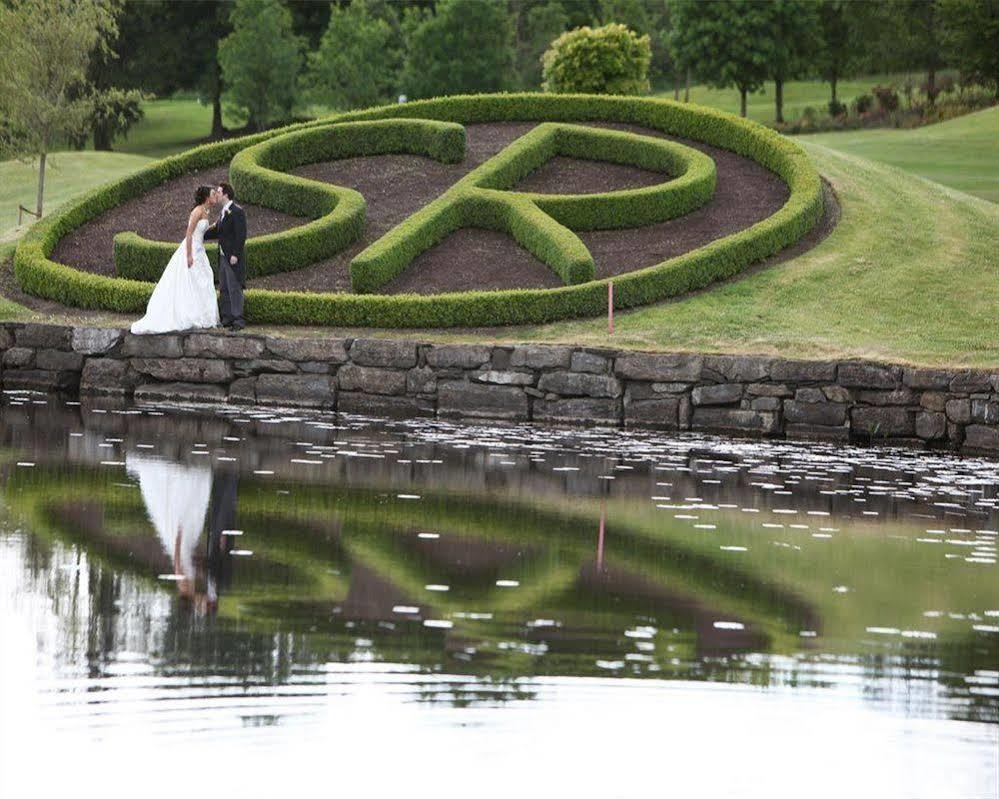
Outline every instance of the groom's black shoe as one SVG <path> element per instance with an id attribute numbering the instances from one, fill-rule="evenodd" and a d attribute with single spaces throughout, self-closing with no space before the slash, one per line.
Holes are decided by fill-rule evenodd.
<path id="1" fill-rule="evenodd" d="M 246 327 L 245 323 L 237 321 L 230 324 L 228 327 L 232 332 L 238 332 L 242 330 Z"/>

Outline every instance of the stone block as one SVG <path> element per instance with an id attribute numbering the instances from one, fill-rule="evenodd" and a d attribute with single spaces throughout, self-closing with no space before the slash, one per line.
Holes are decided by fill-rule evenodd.
<path id="1" fill-rule="evenodd" d="M 471 375 L 471 379 L 477 382 L 501 385 L 528 386 L 533 384 L 536 378 L 533 373 L 507 370 L 486 370 L 488 371 L 478 372 Z"/>
<path id="2" fill-rule="evenodd" d="M 500 370 L 505 370 L 510 368 L 510 364 L 513 348 L 506 346 L 497 346 L 493 348 L 489 365 L 491 369 Z"/>
<path id="3" fill-rule="evenodd" d="M 489 418 L 512 420 L 526 420 L 528 416 L 528 399 L 523 390 L 514 387 L 500 386 L 488 386 L 465 381 L 441 381 L 438 385 L 438 415 L 446 417 Z"/>
<path id="4" fill-rule="evenodd" d="M 825 393 L 822 389 L 815 387 L 798 388 L 795 392 L 794 399 L 799 402 L 808 403 L 822 403 L 826 401 Z"/>
<path id="5" fill-rule="evenodd" d="M 999 424 L 999 401 L 991 401 L 975 399 L 971 401 L 971 418 L 973 422 L 984 424 Z"/>
<path id="6" fill-rule="evenodd" d="M 918 390 L 929 390 L 944 391 L 948 389 L 954 376 L 953 372 L 945 370 L 917 369 L 906 367 L 903 373 L 903 384 L 907 387 Z"/>
<path id="7" fill-rule="evenodd" d="M 775 382 L 798 383 L 832 382 L 836 380 L 837 363 L 820 361 L 792 360 L 775 360 L 770 367 L 770 377 Z"/>
<path id="8" fill-rule="evenodd" d="M 835 441 L 848 441 L 850 431 L 847 425 L 830 426 L 804 423 L 787 423 L 785 427 L 785 435 L 792 439 L 813 439 Z"/>
<path id="9" fill-rule="evenodd" d="M 691 387 L 692 383 L 676 382 L 655 382 L 651 384 L 652 391 L 655 395 L 664 394 L 681 394 L 687 392 Z"/>
<path id="10" fill-rule="evenodd" d="M 974 424 L 966 427 L 965 432 L 964 446 L 968 449 L 995 452 L 999 451 L 999 427 L 994 427 Z"/>
<path id="11" fill-rule="evenodd" d="M 253 377 L 244 377 L 232 381 L 229 387 L 228 396 L 228 401 L 232 403 L 247 404 L 251 404 L 256 402 L 256 379 Z"/>
<path id="12" fill-rule="evenodd" d="M 615 360 L 615 375 L 628 380 L 642 380 L 654 382 L 695 382 L 700 380 L 703 364 L 703 356 L 684 354 L 667 354 L 630 353 L 617 356 Z"/>
<path id="13" fill-rule="evenodd" d="M 129 357 L 150 358 L 178 358 L 183 356 L 183 341 L 181 336 L 173 334 L 165 335 L 134 335 L 126 332 L 122 348 L 122 354 Z"/>
<path id="14" fill-rule="evenodd" d="M 156 402 L 165 401 L 222 404 L 227 401 L 227 391 L 223 387 L 202 383 L 173 382 L 144 384 L 136 387 L 133 395 L 136 402 Z"/>
<path id="15" fill-rule="evenodd" d="M 336 386 L 334 378 L 327 375 L 292 375 L 264 374 L 257 377 L 256 391 L 257 401 L 264 404 L 306 407 L 334 408 L 336 400 Z"/>
<path id="16" fill-rule="evenodd" d="M 35 350 L 30 348 L 13 346 L 3 353 L 2 363 L 4 368 L 26 368 L 32 366 L 34 362 Z"/>
<path id="17" fill-rule="evenodd" d="M 417 367 L 409 370 L 406 374 L 406 394 L 435 394 L 437 385 L 437 374 L 434 369 L 427 367 Z"/>
<path id="18" fill-rule="evenodd" d="M 341 391 L 337 398 L 337 412 L 403 418 L 433 416 L 435 412 L 434 403 L 432 399 L 404 396 L 391 396 Z"/>
<path id="19" fill-rule="evenodd" d="M 847 406 L 841 403 L 823 402 L 812 403 L 793 400 L 784 401 L 785 418 L 788 423 L 827 426 L 834 426 L 845 425 L 847 418 Z"/>
<path id="20" fill-rule="evenodd" d="M 81 375 L 76 371 L 54 371 L 34 369 L 4 369 L 2 376 L 2 385 L 5 390 L 30 390 L 42 392 L 74 392 L 78 389 Z"/>
<path id="21" fill-rule="evenodd" d="M 13 328 L 0 324 L 0 350 L 6 350 L 14 345 L 14 337 Z"/>
<path id="22" fill-rule="evenodd" d="M 679 425 L 679 413 L 682 400 L 680 396 L 666 396 L 658 399 L 631 401 L 626 400 L 624 406 L 624 422 L 626 426 L 654 427 L 664 429 L 677 429 Z"/>
<path id="23" fill-rule="evenodd" d="M 953 422 L 961 424 L 965 424 L 971 422 L 971 404 L 970 400 L 964 399 L 953 399 L 947 401 L 945 405 L 945 411 L 948 419 Z"/>
<path id="24" fill-rule="evenodd" d="M 374 394 L 397 395 L 405 394 L 407 385 L 407 373 L 399 370 L 360 366 L 352 363 L 344 365 L 338 370 L 337 377 L 338 385 L 341 391 L 356 391 Z"/>
<path id="25" fill-rule="evenodd" d="M 751 383 L 746 388 L 746 393 L 751 396 L 786 398 L 794 396 L 793 390 L 786 384 L 774 383 Z"/>
<path id="26" fill-rule="evenodd" d="M 132 358 L 132 367 L 136 371 L 162 381 L 184 383 L 228 383 L 233 377 L 232 367 L 228 362 L 216 359 L 182 358 Z"/>
<path id="27" fill-rule="evenodd" d="M 130 393 L 136 382 L 136 375 L 131 371 L 129 361 L 100 357 L 87 358 L 83 366 L 80 387 L 80 391 L 85 394 L 126 395 Z"/>
<path id="28" fill-rule="evenodd" d="M 582 424 L 619 425 L 621 417 L 621 400 L 606 398 L 577 397 L 564 399 L 550 400 L 541 399 L 533 401 L 532 418 L 536 421 L 563 422 Z"/>
<path id="29" fill-rule="evenodd" d="M 541 345 L 517 345 L 511 353 L 510 362 L 511 367 L 524 367 L 532 369 L 568 369 L 571 365 L 572 348 L 563 346 Z"/>
<path id="30" fill-rule="evenodd" d="M 757 356 L 737 356 L 722 355 L 718 356 L 705 356 L 702 371 L 701 380 L 720 382 L 759 382 L 770 377 L 773 359 Z"/>
<path id="31" fill-rule="evenodd" d="M 956 374 L 952 380 L 950 386 L 951 393 L 966 394 L 970 394 L 982 392 L 989 392 L 991 388 L 991 374 L 980 370 L 965 370 Z"/>
<path id="32" fill-rule="evenodd" d="M 17 346 L 39 349 L 70 349 L 73 329 L 69 327 L 35 323 L 28 323 L 15 330 L 15 342 Z"/>
<path id="33" fill-rule="evenodd" d="M 847 404 L 852 403 L 854 399 L 853 394 L 850 390 L 838 385 L 834 384 L 825 386 L 821 390 L 828 401 Z"/>
<path id="34" fill-rule="evenodd" d="M 309 361 L 339 364 L 349 361 L 347 347 L 349 340 L 336 338 L 296 339 L 289 339 L 277 337 L 266 337 L 265 342 L 267 351 L 277 358 L 289 360 L 294 362 Z"/>
<path id="35" fill-rule="evenodd" d="M 110 352 L 123 341 L 125 335 L 123 330 L 112 328 L 75 328 L 72 333 L 71 345 L 73 350 L 84 355 L 102 355 Z"/>
<path id="36" fill-rule="evenodd" d="M 754 410 L 773 411 L 781 410 L 782 400 L 778 397 L 757 397 L 751 401 L 749 407 Z"/>
<path id="37" fill-rule="evenodd" d="M 916 414 L 915 425 L 916 435 L 920 438 L 928 441 L 941 439 L 946 437 L 947 433 L 947 422 L 946 415 L 941 412 L 920 412 Z"/>
<path id="38" fill-rule="evenodd" d="M 574 372 L 582 372 L 596 374 L 604 374 L 610 371 L 611 361 L 609 357 L 595 353 L 580 350 L 572 353 L 570 363 L 570 369 Z"/>
<path id="39" fill-rule="evenodd" d="M 331 373 L 333 366 L 329 363 L 318 361 L 305 361 L 297 363 L 297 365 L 300 370 L 305 373 L 316 374 L 327 374 Z"/>
<path id="40" fill-rule="evenodd" d="M 841 385 L 852 388 L 883 389 L 893 389 L 900 385 L 902 372 L 902 367 L 861 362 L 847 362 L 839 365 L 837 382 Z"/>
<path id="41" fill-rule="evenodd" d="M 281 359 L 251 359 L 252 360 L 235 360 L 232 364 L 234 374 L 238 376 L 249 376 L 264 373 L 275 373 L 290 374 L 298 371 L 296 364 L 290 361 Z"/>
<path id="42" fill-rule="evenodd" d="M 242 335 L 232 335 L 205 333 L 194 333 L 188 335 L 184 342 L 184 354 L 191 357 L 211 357 L 228 359 L 249 360 L 260 358 L 264 353 L 265 349 L 263 340 Z"/>
<path id="43" fill-rule="evenodd" d="M 727 405 L 739 402 L 743 395 L 743 385 L 736 383 L 720 383 L 715 385 L 697 386 L 692 389 L 691 400 L 695 406 L 710 405 Z"/>
<path id="44" fill-rule="evenodd" d="M 619 397 L 623 391 L 620 381 L 610 375 L 603 375 L 566 371 L 555 371 L 542 374 L 538 382 L 538 390 L 555 393 L 565 396 L 584 396 L 598 398 L 612 398 Z"/>
<path id="45" fill-rule="evenodd" d="M 920 405 L 928 410 L 936 412 L 944 412 L 949 395 L 939 392 L 928 391 L 923 393 L 920 399 Z"/>
<path id="46" fill-rule="evenodd" d="M 853 409 L 851 414 L 853 431 L 879 437 L 913 436 L 915 432 L 914 413 L 904 408 L 887 406 L 885 407 L 858 407 Z"/>
<path id="47" fill-rule="evenodd" d="M 80 353 L 58 350 L 43 349 L 36 352 L 35 357 L 35 368 L 53 371 L 81 371 L 83 367 L 84 356 Z"/>
<path id="48" fill-rule="evenodd" d="M 862 390 L 857 392 L 857 400 L 863 404 L 883 406 L 888 405 L 916 405 L 919 401 L 919 395 L 908 387 L 888 391 Z"/>
<path id="49" fill-rule="evenodd" d="M 349 349 L 350 358 L 353 363 L 362 366 L 401 368 L 409 368 L 415 366 L 417 362 L 417 346 L 415 342 L 403 340 L 389 339 L 362 339 L 354 339 Z"/>
<path id="50" fill-rule="evenodd" d="M 488 362 L 492 355 L 492 350 L 489 346 L 456 344 L 435 344 L 426 351 L 426 362 L 430 367 L 441 368 L 475 369 L 482 366 Z"/>
<path id="51" fill-rule="evenodd" d="M 775 413 L 752 410 L 711 407 L 694 407 L 690 425 L 695 429 L 723 432 L 744 432 L 764 435 L 775 434 L 780 432 L 779 415 Z"/>

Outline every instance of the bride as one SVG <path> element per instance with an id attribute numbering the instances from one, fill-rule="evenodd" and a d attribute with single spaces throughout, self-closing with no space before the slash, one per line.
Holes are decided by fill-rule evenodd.
<path id="1" fill-rule="evenodd" d="M 210 223 L 209 216 L 211 208 L 218 203 L 217 189 L 201 185 L 195 192 L 195 205 L 190 215 L 185 238 L 171 257 L 149 300 L 145 316 L 131 325 L 132 334 L 148 334 L 180 331 L 195 328 L 211 328 L 219 325 L 219 317 L 213 272 L 204 245 L 204 234 Z"/>

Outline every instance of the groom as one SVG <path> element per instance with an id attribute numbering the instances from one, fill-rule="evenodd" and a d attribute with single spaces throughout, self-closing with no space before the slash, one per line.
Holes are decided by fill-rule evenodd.
<path id="1" fill-rule="evenodd" d="M 205 240 L 219 240 L 218 282 L 220 287 L 220 317 L 222 326 L 235 331 L 242 330 L 245 326 L 243 315 L 243 289 L 245 285 L 246 266 L 245 262 L 246 216 L 243 208 L 234 202 L 235 194 L 231 184 L 223 183 L 218 186 L 218 194 L 223 207 L 218 221 L 207 229 L 204 236 Z"/>

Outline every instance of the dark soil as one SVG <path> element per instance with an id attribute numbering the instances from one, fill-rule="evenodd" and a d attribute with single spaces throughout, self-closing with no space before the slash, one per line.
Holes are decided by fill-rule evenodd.
<path id="1" fill-rule="evenodd" d="M 349 291 L 348 263 L 355 255 L 401 221 L 444 192 L 464 174 L 534 127 L 534 123 L 509 122 L 467 125 L 467 158 L 459 165 L 446 165 L 421 156 L 393 155 L 353 158 L 304 166 L 294 173 L 360 190 L 368 205 L 368 221 L 364 239 L 332 258 L 298 270 L 251 280 L 250 287 L 313 291 Z M 788 188 L 776 175 L 749 159 L 702 143 L 679 140 L 710 155 L 717 165 L 718 185 L 714 198 L 702 208 L 679 219 L 638 228 L 579 233 L 595 259 L 597 277 L 610 276 L 655 264 L 747 227 L 773 214 L 787 200 Z M 477 229 L 461 229 L 415 259 L 405 272 L 383 289 L 387 293 L 423 293 L 520 287 L 554 287 L 562 284 L 552 271 L 505 234 Z M 180 242 L 195 187 L 201 183 L 214 184 L 226 178 L 227 169 L 219 168 L 173 180 L 112 210 L 61 240 L 53 258 L 88 271 L 112 274 L 112 237 L 118 232 L 131 229 L 149 238 Z M 557 156 L 523 180 L 516 188 L 538 192 L 586 193 L 646 185 L 662 181 L 663 175 L 633 167 Z M 265 234 L 300 224 L 302 220 L 268 209 L 246 205 L 251 235 Z M 793 248 L 796 254 L 816 244 L 829 230 L 821 225 Z M 599 125 L 664 138 L 673 138 L 644 127 L 615 123 Z M 829 208 L 826 221 L 836 222 Z"/>

